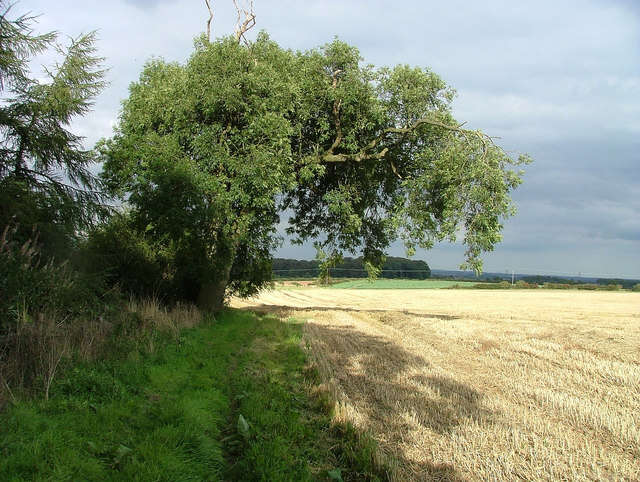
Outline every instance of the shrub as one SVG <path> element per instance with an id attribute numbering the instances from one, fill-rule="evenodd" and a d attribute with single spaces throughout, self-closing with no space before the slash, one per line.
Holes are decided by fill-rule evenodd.
<path id="1" fill-rule="evenodd" d="M 6 226 L 0 239 L 0 291 L 2 295 L 2 302 L 0 306 L 0 332 L 6 331 L 24 317 L 23 313 L 55 313 L 63 319 L 69 319 L 75 316 L 91 314 L 100 305 L 98 293 L 102 292 L 103 287 L 99 278 L 82 276 L 70 266 L 68 262 L 57 263 L 53 260 L 42 262 L 36 232 L 32 238 L 20 244 L 11 240 L 14 229 Z"/>
<path id="2" fill-rule="evenodd" d="M 15 228 L 6 227 L 0 236 L 0 403 L 12 389 L 39 390 L 48 398 L 49 389 L 60 366 L 73 359 L 89 360 L 105 356 L 116 356 L 131 349 L 152 352 L 157 345 L 158 335 L 178 338 L 181 330 L 199 324 L 202 314 L 192 305 L 178 303 L 169 310 L 156 299 L 138 299 L 125 303 L 118 290 L 106 290 L 100 277 L 74 269 L 71 263 L 42 262 L 36 235 L 25 242 L 15 242 L 12 238 Z M 88 260 L 86 251 L 83 256 L 84 262 Z"/>
<path id="3" fill-rule="evenodd" d="M 131 226 L 131 221 L 127 215 L 118 214 L 113 216 L 109 221 L 91 232 L 81 251 L 81 264 L 83 268 L 92 273 L 103 278 L 108 285 L 112 287 L 116 286 L 125 293 L 138 297 L 159 297 L 165 300 L 170 296 L 173 277 L 168 267 L 168 254 L 150 243 Z"/>
<path id="4" fill-rule="evenodd" d="M 636 292 L 640 292 L 640 283 L 635 284 L 632 288 L 632 291 Z"/>
<path id="5" fill-rule="evenodd" d="M 543 288 L 550 289 L 561 289 L 566 290 L 571 289 L 575 289 L 575 285 L 574 285 L 567 283 L 559 283 L 547 282 L 543 284 Z"/>
<path id="6" fill-rule="evenodd" d="M 477 289 L 510 289 L 511 287 L 511 283 L 503 280 L 497 283 L 480 283 L 472 285 L 472 288 Z"/>
<path id="7" fill-rule="evenodd" d="M 99 296 L 103 289 L 99 279 L 84 276 L 71 268 L 68 262 L 42 261 L 36 234 L 20 244 L 12 239 L 17 228 L 6 226 L 0 238 L 0 379 L 3 387 L 8 385 L 29 387 L 38 381 L 43 383 L 45 397 L 61 360 L 69 351 L 69 345 L 81 339 L 91 344 L 96 337 L 84 338 L 89 332 L 87 324 L 79 325 L 76 320 L 97 320 L 98 325 L 102 323 L 104 311 L 108 309 L 107 296 Z"/>
<path id="8" fill-rule="evenodd" d="M 607 285 L 603 285 L 599 288 L 602 290 L 609 291 L 618 291 L 623 289 L 622 285 L 618 284 L 605 284 Z"/>
<path id="9" fill-rule="evenodd" d="M 517 280 L 515 284 L 515 287 L 519 289 L 536 289 L 539 287 L 538 284 L 534 283 L 529 283 L 525 281 L 521 280 Z"/>
<path id="10" fill-rule="evenodd" d="M 82 247 L 81 263 L 87 270 L 105 279 L 109 286 L 117 287 L 126 294 L 140 298 L 158 298 L 162 303 L 195 302 L 199 297 L 202 279 L 207 279 L 206 272 L 216 269 L 217 258 L 210 261 L 203 246 L 198 243 L 167 239 L 158 240 L 147 234 L 154 229 L 150 224 L 144 229 L 144 223 L 125 212 L 115 215 L 106 223 L 93 230 Z M 236 258 L 232 264 L 228 286 L 231 291 L 242 296 L 254 295 L 271 280 L 272 268 L 268 255 L 255 246 L 241 245 L 236 248 Z"/>
<path id="11" fill-rule="evenodd" d="M 601 289 L 601 285 L 600 285 L 593 283 L 583 283 L 585 284 L 581 284 L 577 285 L 577 288 L 583 290 L 597 290 Z"/>

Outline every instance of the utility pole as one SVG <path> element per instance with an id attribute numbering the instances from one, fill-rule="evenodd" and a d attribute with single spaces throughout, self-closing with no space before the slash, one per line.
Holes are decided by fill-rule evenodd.
<path id="1" fill-rule="evenodd" d="M 513 287 L 514 283 L 514 279 L 515 275 L 514 270 L 512 270 L 512 275 L 511 284 Z"/>

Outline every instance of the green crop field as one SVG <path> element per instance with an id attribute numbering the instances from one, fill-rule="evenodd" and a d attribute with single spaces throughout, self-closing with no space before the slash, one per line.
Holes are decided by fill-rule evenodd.
<path id="1" fill-rule="evenodd" d="M 471 286 L 479 283 L 475 281 L 455 281 L 430 279 L 424 280 L 392 279 L 379 279 L 372 282 L 367 279 L 361 279 L 357 280 L 353 280 L 337 283 L 331 286 L 331 288 L 338 289 L 432 289 L 449 288 L 456 285 L 461 286 Z"/>

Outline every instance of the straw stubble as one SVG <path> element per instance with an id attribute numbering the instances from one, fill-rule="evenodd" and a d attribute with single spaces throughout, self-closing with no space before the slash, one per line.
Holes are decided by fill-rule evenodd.
<path id="1" fill-rule="evenodd" d="M 335 290 L 311 288 L 302 290 L 268 292 L 248 302 L 234 301 L 235 305 L 273 311 L 306 319 L 305 338 L 309 351 L 336 403 L 335 417 L 339 421 L 349 421 L 376 438 L 383 457 L 395 461 L 392 477 L 398 480 L 516 479 L 629 480 L 640 479 L 640 295 L 634 293 L 522 291 L 412 290 Z"/>

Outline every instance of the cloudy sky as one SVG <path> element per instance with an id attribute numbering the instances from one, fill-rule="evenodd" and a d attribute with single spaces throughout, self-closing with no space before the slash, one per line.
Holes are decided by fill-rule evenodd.
<path id="1" fill-rule="evenodd" d="M 258 29 L 264 29 L 283 46 L 303 50 L 326 43 L 336 36 L 357 46 L 367 63 L 378 65 L 410 64 L 432 68 L 459 92 L 453 109 L 458 119 L 501 139 L 500 143 L 509 151 L 530 153 L 535 163 L 528 167 L 523 185 L 513 194 L 520 213 L 506 222 L 503 242 L 484 259 L 486 271 L 640 277 L 640 0 L 488 0 L 481 2 L 469 0 L 407 0 L 403 2 L 368 0 L 255 0 Z M 37 30 L 54 30 L 71 37 L 95 29 L 99 34 L 98 50 L 107 59 L 109 86 L 97 100 L 94 112 L 73 127 L 85 136 L 90 147 L 99 137 L 109 136 L 129 84 L 137 78 L 144 62 L 152 56 L 183 62 L 191 52 L 193 37 L 204 30 L 207 13 L 203 0 L 84 0 L 21 0 L 14 12 L 42 13 Z M 418 252 L 416 257 L 427 260 L 432 267 L 454 269 L 462 262 L 463 247 L 443 244 L 428 252 Z M 232 0 L 212 0 L 216 16 L 212 29 L 215 36 L 231 34 L 236 21 Z M 294 248 L 285 243 L 278 256 L 313 258 L 311 247 Z M 390 254 L 403 255 L 401 246 L 393 246 Z"/>

